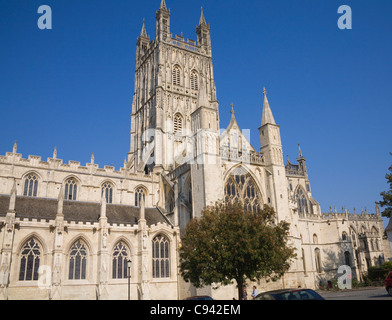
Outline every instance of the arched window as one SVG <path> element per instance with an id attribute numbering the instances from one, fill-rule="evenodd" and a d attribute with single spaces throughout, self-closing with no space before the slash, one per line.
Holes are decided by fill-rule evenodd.
<path id="1" fill-rule="evenodd" d="M 174 66 L 172 73 L 172 79 L 173 85 L 177 85 L 179 86 L 181 82 L 181 73 L 180 68 L 177 64 L 176 66 Z"/>
<path id="2" fill-rule="evenodd" d="M 191 73 L 190 78 L 190 86 L 192 90 L 198 90 L 198 76 L 196 71 L 194 69 Z"/>
<path id="3" fill-rule="evenodd" d="M 120 241 L 115 247 L 113 252 L 112 269 L 112 278 L 115 279 L 123 279 L 128 277 L 128 273 L 127 262 L 130 257 L 128 249 L 122 241 Z"/>
<path id="4" fill-rule="evenodd" d="M 35 197 L 37 196 L 38 184 L 38 179 L 36 175 L 32 173 L 29 173 L 25 178 L 24 188 L 24 192 L 23 194 L 24 196 Z"/>
<path id="5" fill-rule="evenodd" d="M 344 254 L 345 259 L 345 263 L 346 265 L 351 267 L 351 257 L 349 252 L 347 251 L 345 251 Z"/>
<path id="6" fill-rule="evenodd" d="M 166 205 L 165 207 L 167 212 L 169 213 L 173 212 L 173 211 L 175 207 L 175 202 L 174 193 L 171 189 L 166 196 Z"/>
<path id="7" fill-rule="evenodd" d="M 318 238 L 316 234 L 313 234 L 313 242 L 314 244 L 318 244 Z"/>
<path id="8" fill-rule="evenodd" d="M 178 112 L 174 117 L 173 130 L 174 128 L 174 134 L 182 134 L 183 122 L 183 118 L 180 113 L 179 115 Z"/>
<path id="9" fill-rule="evenodd" d="M 244 210 L 250 212 L 258 212 L 261 210 L 263 203 L 261 193 L 256 183 L 249 173 L 244 174 L 232 174 L 228 179 L 225 186 L 225 199 L 227 203 L 234 202 L 241 202 L 244 206 Z"/>
<path id="10" fill-rule="evenodd" d="M 113 203 L 113 185 L 111 183 L 107 182 L 105 182 L 102 186 L 102 195 L 105 195 L 106 201 L 106 203 Z"/>
<path id="11" fill-rule="evenodd" d="M 317 273 L 322 273 L 321 261 L 320 250 L 321 249 L 316 248 L 315 251 L 315 257 L 316 269 Z"/>
<path id="12" fill-rule="evenodd" d="M 76 200 L 77 194 L 77 184 L 75 179 L 73 178 L 68 178 L 65 183 L 65 187 L 64 198 L 66 200 Z"/>
<path id="13" fill-rule="evenodd" d="M 69 258 L 69 279 L 72 280 L 77 280 L 86 279 L 87 254 L 86 246 L 81 240 L 77 240 L 72 246 L 70 251 Z"/>
<path id="14" fill-rule="evenodd" d="M 350 228 L 350 232 L 351 240 L 355 248 L 357 245 L 357 241 L 356 232 L 351 226 Z"/>
<path id="15" fill-rule="evenodd" d="M 302 253 L 303 267 L 304 273 L 306 276 L 307 272 L 306 267 L 305 254 L 304 249 L 301 249 Z"/>
<path id="16" fill-rule="evenodd" d="M 136 189 L 135 194 L 135 206 L 140 207 L 142 196 L 144 201 L 145 201 L 145 192 L 144 188 L 140 187 Z"/>
<path id="17" fill-rule="evenodd" d="M 19 281 L 23 281 L 38 280 L 38 271 L 40 264 L 40 260 L 41 252 L 40 247 L 37 241 L 33 238 L 27 241 L 22 250 L 20 264 Z"/>
<path id="18" fill-rule="evenodd" d="M 169 242 L 167 238 L 161 235 L 157 235 L 152 241 L 152 254 L 153 278 L 166 278 L 170 277 L 170 257 Z"/>
<path id="19" fill-rule="evenodd" d="M 306 196 L 304 193 L 302 188 L 298 188 L 296 195 L 296 197 L 298 208 L 298 213 L 302 214 L 309 213 L 308 206 L 308 201 Z"/>
<path id="20" fill-rule="evenodd" d="M 348 239 L 347 233 L 344 231 L 342 233 L 342 239 L 343 241 L 347 241 Z"/>

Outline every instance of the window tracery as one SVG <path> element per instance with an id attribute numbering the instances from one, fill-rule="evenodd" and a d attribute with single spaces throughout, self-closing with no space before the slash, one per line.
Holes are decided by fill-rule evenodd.
<path id="1" fill-rule="evenodd" d="M 170 259 L 169 240 L 165 237 L 161 235 L 157 235 L 152 241 L 152 260 L 153 278 L 168 278 L 170 275 Z"/>
<path id="2" fill-rule="evenodd" d="M 27 241 L 22 250 L 20 264 L 19 281 L 23 281 L 38 280 L 38 269 L 39 271 L 41 253 L 39 243 L 33 238 Z"/>
<path id="3" fill-rule="evenodd" d="M 123 279 L 128 277 L 128 273 L 127 262 L 129 258 L 128 250 L 124 243 L 121 240 L 115 247 L 113 251 L 112 270 L 112 278 L 115 279 Z"/>
<path id="4" fill-rule="evenodd" d="M 35 197 L 37 196 L 38 184 L 38 179 L 36 175 L 32 173 L 31 173 L 26 176 L 24 186 L 24 190 L 23 194 L 24 196 Z"/>
<path id="5" fill-rule="evenodd" d="M 245 211 L 252 212 L 260 212 L 263 204 L 261 193 L 256 183 L 249 173 L 245 174 L 239 174 L 231 175 L 228 179 L 225 186 L 225 198 L 226 202 L 230 203 L 235 202 L 239 202 L 243 204 Z"/>

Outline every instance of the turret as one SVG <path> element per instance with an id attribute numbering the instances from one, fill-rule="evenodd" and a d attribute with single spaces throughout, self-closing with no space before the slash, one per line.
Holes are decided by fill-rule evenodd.
<path id="1" fill-rule="evenodd" d="M 170 29 L 170 10 L 167 9 L 166 5 L 165 0 L 161 1 L 160 9 L 157 11 L 156 16 L 156 36 L 160 41 L 165 40 L 168 38 L 171 38 Z"/>
<path id="2" fill-rule="evenodd" d="M 147 34 L 145 26 L 145 21 L 143 18 L 143 22 L 142 29 L 140 35 L 137 39 L 137 50 L 136 54 L 137 60 L 145 54 L 149 48 L 150 38 Z"/>
<path id="3" fill-rule="evenodd" d="M 263 93 L 264 97 L 263 110 L 261 127 L 259 129 L 261 147 L 261 151 L 263 155 L 266 165 L 283 165 L 282 145 L 280 135 L 280 128 L 275 122 L 267 97 L 267 93 L 264 87 Z"/>
<path id="4" fill-rule="evenodd" d="M 206 54 L 211 55 L 211 44 L 210 31 L 210 27 L 206 22 L 203 11 L 203 9 L 201 6 L 201 14 L 199 22 L 199 24 L 196 29 L 197 37 L 197 41 L 198 45 Z"/>
<path id="5" fill-rule="evenodd" d="M 303 156 L 302 153 L 299 142 L 298 144 L 299 152 L 299 158 L 298 156 L 297 161 L 305 176 L 307 178 L 308 174 L 307 176 L 306 160 Z"/>

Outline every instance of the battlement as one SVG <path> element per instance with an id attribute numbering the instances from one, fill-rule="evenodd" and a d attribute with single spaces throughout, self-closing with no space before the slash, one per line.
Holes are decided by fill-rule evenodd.
<path id="1" fill-rule="evenodd" d="M 106 175 L 115 178 L 124 178 L 126 177 L 145 180 L 146 178 L 150 179 L 150 174 L 146 175 L 144 171 L 135 172 L 129 172 L 126 161 L 123 166 L 118 170 L 112 165 L 105 165 L 100 168 L 99 165 L 94 163 L 93 156 L 90 163 L 86 163 L 86 166 L 81 165 L 80 161 L 69 160 L 68 163 L 64 163 L 62 159 L 58 159 L 56 156 L 50 157 L 44 162 L 41 157 L 42 156 L 30 155 L 26 158 L 22 158 L 22 154 L 14 152 L 6 152 L 6 155 L 0 155 L 0 164 L 28 167 L 34 169 L 68 171 L 74 173 Z"/>
<path id="2" fill-rule="evenodd" d="M 302 219 L 325 221 L 331 220 L 335 220 L 344 219 L 348 221 L 372 220 L 381 220 L 381 215 L 380 215 L 378 207 L 376 207 L 376 213 L 367 213 L 367 211 L 363 211 L 359 214 L 356 213 L 354 208 L 355 213 L 351 213 L 345 208 L 343 208 L 342 212 L 336 212 L 336 207 L 334 212 L 330 207 L 330 212 L 326 213 L 321 213 L 321 215 L 310 214 L 306 214 L 300 213 L 299 216 Z"/>
<path id="3" fill-rule="evenodd" d="M 368 213 L 363 211 L 359 214 L 355 213 L 351 213 L 345 209 L 344 212 L 334 212 L 330 211 L 329 213 L 322 213 L 322 219 L 331 219 L 329 220 L 336 219 L 345 219 L 354 221 L 355 220 L 380 220 L 381 216 L 377 213 Z"/>

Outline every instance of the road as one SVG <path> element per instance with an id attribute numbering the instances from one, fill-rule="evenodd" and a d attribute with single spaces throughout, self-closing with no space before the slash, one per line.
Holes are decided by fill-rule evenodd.
<path id="1" fill-rule="evenodd" d="M 391 300 L 392 302 L 392 297 L 388 295 L 384 287 L 374 287 L 376 288 L 371 288 L 357 289 L 341 291 L 318 291 L 319 294 L 327 300 Z"/>

